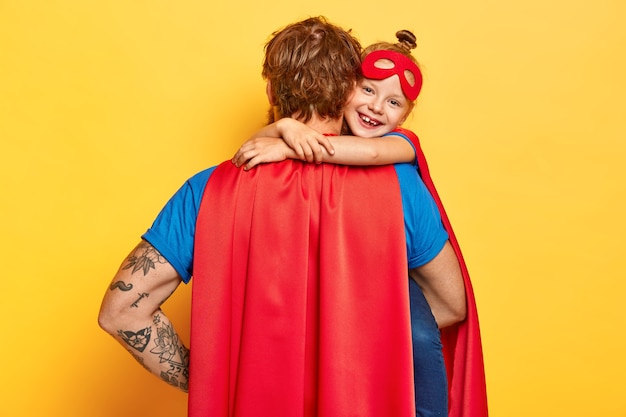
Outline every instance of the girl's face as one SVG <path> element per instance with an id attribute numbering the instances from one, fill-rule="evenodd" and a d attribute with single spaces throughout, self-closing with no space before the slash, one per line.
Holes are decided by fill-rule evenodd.
<path id="1" fill-rule="evenodd" d="M 354 136 L 369 138 L 374 137 L 379 137 L 391 131 L 403 123 L 410 110 L 410 103 L 403 94 L 398 76 L 394 75 L 388 78 L 380 80 L 363 79 L 357 87 L 354 95 L 344 109 L 344 117 Z"/>

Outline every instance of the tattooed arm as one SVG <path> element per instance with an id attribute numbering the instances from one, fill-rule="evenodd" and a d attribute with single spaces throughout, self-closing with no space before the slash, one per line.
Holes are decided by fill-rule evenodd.
<path id="1" fill-rule="evenodd" d="M 186 392 L 188 383 L 188 350 L 179 339 L 170 321 L 160 309 L 161 304 L 172 294 L 181 282 L 181 278 L 175 270 L 159 252 L 146 241 L 141 241 L 121 265 L 104 297 L 98 318 L 100 326 L 123 346 L 148 370 L 166 382 Z"/>

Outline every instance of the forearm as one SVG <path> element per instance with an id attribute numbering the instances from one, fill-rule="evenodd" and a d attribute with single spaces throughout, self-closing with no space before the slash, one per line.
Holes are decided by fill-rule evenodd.
<path id="1" fill-rule="evenodd" d="M 181 282 L 180 276 L 161 254 L 149 243 L 142 240 L 129 255 L 120 267 L 104 296 L 98 318 L 99 326 L 115 338 L 140 363 L 149 371 L 170 384 L 187 392 L 188 378 L 188 350 L 179 338 L 170 321 L 161 310 L 160 306 L 171 296 Z"/>
<path id="2" fill-rule="evenodd" d="M 393 146 L 386 146 L 379 141 L 387 139 L 377 138 L 361 138 L 353 136 L 337 136 L 328 138 L 335 150 L 333 156 L 322 147 L 322 161 L 325 162 L 346 165 L 384 165 L 401 162 L 411 162 L 414 158 L 414 153 L 411 148 L 407 156 L 406 148 L 400 149 L 400 146 L 394 149 Z M 284 148 L 277 140 L 274 146 L 280 148 L 286 159 L 302 159 L 294 150 L 285 143 Z M 262 137 L 257 135 L 255 139 L 260 140 L 269 141 L 275 136 L 269 135 Z"/>
<path id="3" fill-rule="evenodd" d="M 352 136 L 325 136 L 296 120 L 288 118 L 283 118 L 276 122 L 264 127 L 240 147 L 232 160 L 238 167 L 244 165 L 247 170 L 261 163 L 275 162 L 287 159 L 297 159 L 310 162 L 326 162 L 347 165 L 386 165 L 395 163 L 410 162 L 415 161 L 415 151 L 409 142 L 401 136 L 395 135 L 389 135 L 382 138 L 363 138 Z M 283 138 L 285 145 L 279 143 L 277 138 Z"/>
<path id="4" fill-rule="evenodd" d="M 169 384 L 183 391 L 188 392 L 188 371 L 189 351 L 178 336 L 172 324 L 165 314 L 159 309 L 151 315 L 139 318 L 134 315 L 129 316 L 122 314 L 105 329 L 111 335 L 147 370 Z"/>
<path id="5" fill-rule="evenodd" d="M 348 136 L 328 137 L 334 149 L 334 154 L 330 155 L 327 151 L 323 153 L 323 158 L 324 162 L 349 165 L 384 165 L 405 162 L 412 162 L 415 158 L 415 152 L 410 144 L 404 139 L 398 136 L 393 135 L 383 138 L 363 138 L 352 136 Z"/>

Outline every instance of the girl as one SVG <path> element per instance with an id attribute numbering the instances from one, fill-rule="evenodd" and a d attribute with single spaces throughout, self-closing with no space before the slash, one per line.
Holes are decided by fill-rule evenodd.
<path id="1" fill-rule="evenodd" d="M 404 122 L 413 108 L 422 83 L 422 76 L 417 64 L 409 51 L 416 46 L 414 36 L 411 32 L 404 30 L 396 33 L 399 40 L 396 44 L 382 42 L 371 45 L 364 50 L 362 68 L 364 76 L 351 99 L 344 108 L 345 132 L 354 136 L 345 136 L 332 140 L 291 118 L 281 119 L 264 127 L 240 148 L 232 161 L 238 165 L 244 165 L 244 169 L 252 168 L 260 163 L 273 162 L 289 158 L 305 160 L 309 162 L 329 162 L 354 165 L 382 165 L 394 163 L 411 162 L 415 160 L 415 150 L 408 138 L 404 138 L 401 134 L 388 136 L 382 141 L 381 136 L 400 132 L 394 130 Z M 291 150 L 275 139 L 281 137 Z"/>
<path id="2" fill-rule="evenodd" d="M 448 393 L 450 397 L 450 416 L 465 415 L 474 407 L 468 405 L 467 391 L 470 386 L 473 398 L 469 402 L 486 411 L 486 399 L 480 339 L 472 289 L 461 253 L 442 205 L 429 175 L 427 166 L 416 135 L 400 127 L 413 109 L 422 84 L 422 76 L 417 63 L 409 52 L 416 46 L 415 37 L 411 32 L 404 30 L 396 33 L 399 42 L 394 44 L 383 42 L 374 44 L 364 49 L 362 68 L 363 76 L 353 96 L 344 108 L 345 132 L 355 136 L 326 137 L 291 118 L 281 119 L 263 128 L 241 147 L 232 160 L 235 164 L 249 170 L 260 163 L 280 161 L 289 158 L 312 162 L 327 162 L 355 165 L 381 165 L 415 161 L 421 176 L 436 201 L 463 273 L 463 282 L 441 288 L 436 283 L 423 281 L 409 271 L 411 315 L 413 337 L 416 407 L 418 416 L 448 416 Z M 465 372 L 459 376 L 454 375 L 456 360 L 465 362 Z"/>
<path id="3" fill-rule="evenodd" d="M 232 160 L 237 166 L 244 165 L 244 169 L 250 169 L 260 163 L 271 162 L 292 158 L 315 162 L 329 162 L 354 165 L 381 165 L 415 161 L 419 143 L 415 134 L 399 127 L 406 119 L 413 109 L 422 84 L 422 75 L 416 62 L 409 51 L 416 46 L 415 36 L 406 29 L 396 33 L 399 42 L 395 44 L 381 42 L 371 45 L 364 50 L 362 68 L 363 76 L 351 99 L 344 108 L 344 122 L 351 135 L 335 138 L 327 137 L 291 118 L 284 118 L 270 124 L 255 134 L 248 142 L 244 143 Z M 444 303 L 436 303 L 436 295 L 426 294 L 439 327 L 446 327 L 457 322 L 457 315 Z"/>

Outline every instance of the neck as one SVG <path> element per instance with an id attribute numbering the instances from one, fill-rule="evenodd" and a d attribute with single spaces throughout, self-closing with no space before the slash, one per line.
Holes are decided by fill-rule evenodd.
<path id="1" fill-rule="evenodd" d="M 342 118 L 336 119 L 332 119 L 328 118 L 324 119 L 320 117 L 315 113 L 312 118 L 306 123 L 306 125 L 321 133 L 326 134 L 339 135 L 341 131 L 342 122 Z"/>
<path id="2" fill-rule="evenodd" d="M 323 134 L 340 135 L 343 121 L 343 117 L 336 119 L 324 118 L 320 117 L 317 113 L 314 113 L 310 120 L 304 124 Z M 280 114 L 274 108 L 274 120 L 281 118 Z M 296 117 L 291 116 L 296 119 L 302 121 Z"/>

